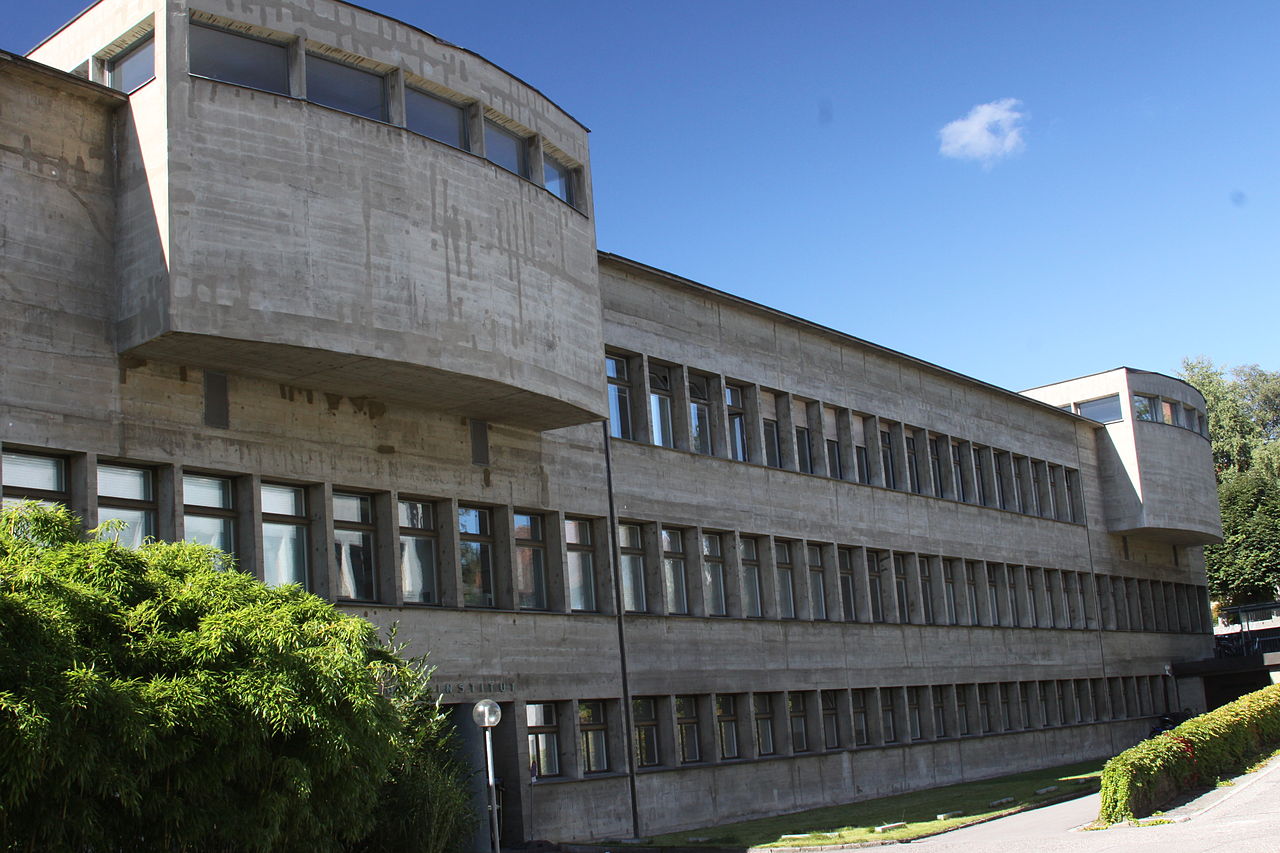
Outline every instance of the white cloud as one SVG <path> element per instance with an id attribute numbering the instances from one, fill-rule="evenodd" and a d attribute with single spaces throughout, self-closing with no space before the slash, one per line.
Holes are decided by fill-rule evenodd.
<path id="1" fill-rule="evenodd" d="M 939 152 L 944 156 L 959 159 L 977 160 L 989 166 L 998 160 L 1018 152 L 1024 148 L 1021 123 L 1026 115 L 1021 109 L 1021 102 L 1013 97 L 974 106 L 965 117 L 946 124 L 939 132 L 941 142 Z"/>

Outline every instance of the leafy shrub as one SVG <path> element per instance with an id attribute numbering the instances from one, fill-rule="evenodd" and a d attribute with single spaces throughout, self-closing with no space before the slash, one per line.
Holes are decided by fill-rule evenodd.
<path id="1" fill-rule="evenodd" d="M 423 671 L 380 640 L 375 627 L 294 586 L 271 588 L 238 571 L 222 571 L 227 555 L 190 543 L 150 543 L 135 551 L 103 535 L 83 542 L 77 520 L 63 509 L 25 504 L 0 512 L 0 847 L 7 850 L 338 851 L 355 846 L 402 818 L 379 809 L 384 798 L 408 780 L 441 771 L 435 781 L 442 789 L 464 788 L 466 772 L 448 757 L 449 729 L 427 695 Z M 421 843 L 397 848 L 424 850 L 428 827 L 417 825 Z"/>
<path id="2" fill-rule="evenodd" d="M 1102 772 L 1100 820 L 1112 823 L 1146 816 L 1181 793 L 1214 783 L 1218 778 L 1240 771 L 1258 757 L 1280 746 L 1280 685 L 1273 685 L 1188 721 L 1170 731 L 1144 741 L 1108 761 Z"/>

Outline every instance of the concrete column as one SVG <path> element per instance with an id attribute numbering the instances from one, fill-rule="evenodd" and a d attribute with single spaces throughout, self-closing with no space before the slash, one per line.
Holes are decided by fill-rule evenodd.
<path id="1" fill-rule="evenodd" d="M 1059 521 L 1069 521 L 1071 516 L 1070 498 L 1067 487 L 1067 469 L 1061 466 L 1053 466 L 1056 470 L 1051 480 L 1054 488 L 1055 516 Z"/>
<path id="2" fill-rule="evenodd" d="M 686 585 L 689 614 L 695 616 L 709 616 L 706 603 L 708 594 L 705 575 L 703 570 L 702 533 L 701 528 L 689 528 L 683 531 L 685 554 Z"/>
<path id="3" fill-rule="evenodd" d="M 407 122 L 405 100 L 405 86 L 403 70 L 399 68 L 394 68 L 386 76 L 388 115 L 389 123 L 398 127 L 405 127 Z"/>
<path id="4" fill-rule="evenodd" d="M 458 502 L 450 497 L 436 504 L 439 558 L 440 600 L 444 606 L 457 608 L 463 606 L 462 582 L 459 549 L 458 516 Z"/>
<path id="5" fill-rule="evenodd" d="M 758 550 L 762 617 L 769 619 L 776 619 L 780 618 L 777 598 L 778 588 L 773 536 L 762 535 L 757 538 Z"/>
<path id="6" fill-rule="evenodd" d="M 513 514 L 510 507 L 503 505 L 490 508 L 492 523 L 493 554 L 491 573 L 495 609 L 516 610 L 514 586 L 515 560 L 515 552 Z"/>
<path id="7" fill-rule="evenodd" d="M 1081 572 L 1079 576 L 1085 621 L 1085 629 L 1090 630 L 1100 630 L 1102 625 L 1101 615 L 1099 611 L 1099 606 L 1101 599 L 1096 588 L 1097 576 L 1092 573 Z"/>
<path id="8" fill-rule="evenodd" d="M 854 593 L 855 621 L 869 623 L 873 621 L 873 611 L 871 601 L 871 592 L 868 573 L 868 550 L 863 547 L 853 547 L 851 551 L 851 565 L 854 581 Z"/>
<path id="9" fill-rule="evenodd" d="M 780 467 L 787 470 L 798 471 L 798 465 L 795 430 L 796 424 L 793 417 L 792 395 L 786 392 L 779 392 L 775 395 L 777 403 L 776 407 L 779 437 L 780 457 Z"/>
<path id="10" fill-rule="evenodd" d="M 665 614 L 669 611 L 666 596 L 665 571 L 661 538 L 660 525 L 656 523 L 642 523 L 641 528 L 641 539 L 644 551 L 646 613 Z"/>
<path id="11" fill-rule="evenodd" d="M 592 541 L 592 557 L 595 585 L 597 610 L 601 613 L 611 615 L 615 613 L 614 565 L 616 557 L 612 544 L 612 537 L 608 518 L 594 519 L 590 525 Z"/>
<path id="12" fill-rule="evenodd" d="M 719 757 L 717 744 L 715 708 L 712 695 L 706 694 L 700 694 L 694 697 L 697 711 L 700 758 L 701 763 L 717 761 Z"/>
<path id="13" fill-rule="evenodd" d="M 971 571 L 976 569 L 978 620 L 976 624 L 992 626 L 1000 624 L 998 611 L 993 612 L 991 606 L 989 566 L 983 561 L 969 561 L 969 567 Z"/>
<path id="14" fill-rule="evenodd" d="M 721 458 L 731 458 L 730 451 L 730 442 L 728 426 L 728 412 L 725 397 L 725 377 L 718 374 L 708 378 L 708 385 L 710 398 L 708 407 L 710 414 L 712 454 Z"/>
<path id="15" fill-rule="evenodd" d="M 671 379 L 672 417 L 672 425 L 674 437 L 674 446 L 679 450 L 692 451 L 692 435 L 688 369 L 683 365 L 671 365 L 668 370 Z"/>
<path id="16" fill-rule="evenodd" d="M 743 386 L 744 407 L 748 457 L 749 461 L 758 464 L 765 464 L 763 420 L 767 417 L 774 418 L 776 414 L 763 411 L 759 385 Z"/>
<path id="17" fill-rule="evenodd" d="M 999 497 L 998 504 L 1002 509 L 1011 510 L 1016 510 L 1016 487 L 1014 481 L 1013 462 L 1011 454 L 1006 451 L 994 451 L 993 456 L 994 476 L 999 488 Z"/>
<path id="18" fill-rule="evenodd" d="M 995 507 L 999 505 L 999 495 L 996 470 L 995 455 L 993 448 L 984 446 L 975 450 L 981 461 L 982 489 L 986 499 L 983 505 Z"/>
<path id="19" fill-rule="evenodd" d="M 557 511 L 544 513 L 545 568 L 547 592 L 547 608 L 554 612 L 570 612 L 569 580 L 567 570 L 567 546 L 564 533 L 564 513 Z"/>
<path id="20" fill-rule="evenodd" d="M 841 598 L 839 566 L 839 558 L 836 544 L 825 544 L 821 546 L 823 566 L 826 618 L 831 621 L 841 621 L 844 617 Z"/>
<path id="21" fill-rule="evenodd" d="M 238 569 L 261 580 L 263 576 L 263 545 L 260 479 L 257 475 L 246 475 L 232 479 L 233 503 L 236 511 L 235 524 L 235 544 Z"/>
<path id="22" fill-rule="evenodd" d="M 738 696 L 738 703 L 735 709 L 738 719 L 739 753 L 740 758 L 746 760 L 752 760 L 760 757 L 759 743 L 757 737 L 754 693 L 745 693 Z"/>
<path id="23" fill-rule="evenodd" d="M 1017 615 L 1015 624 L 1027 627 L 1034 627 L 1033 615 L 1029 609 L 1028 578 L 1029 568 L 1025 566 L 1006 566 L 1013 589 L 1012 597 L 1013 601 L 1012 606 Z"/>
<path id="24" fill-rule="evenodd" d="M 973 443 L 967 440 L 958 441 L 960 466 L 960 475 L 963 480 L 963 489 L 957 493 L 966 495 L 968 502 L 977 503 L 979 495 L 976 484 L 976 476 L 973 461 Z"/>
<path id="25" fill-rule="evenodd" d="M 629 368 L 638 368 L 630 386 L 635 396 L 632 402 L 632 415 L 635 440 L 641 443 L 653 443 L 654 430 L 651 420 L 650 387 L 648 358 L 643 354 L 629 360 Z"/>
<path id="26" fill-rule="evenodd" d="M 1049 481 L 1047 463 L 1040 460 L 1032 460 L 1031 463 L 1038 473 L 1038 477 L 1032 479 L 1038 483 L 1036 492 L 1039 508 L 1039 516 L 1048 518 L 1053 516 L 1052 494 Z"/>
<path id="27" fill-rule="evenodd" d="M 889 427 L 891 453 L 893 458 L 897 474 L 897 488 L 902 491 L 911 491 L 910 476 L 907 466 L 904 425 L 900 423 L 893 423 Z"/>
<path id="28" fill-rule="evenodd" d="M 154 497 L 156 510 L 156 538 L 163 541 L 178 541 L 182 540 L 181 471 L 170 464 L 153 469 L 150 475 L 153 480 Z"/>
<path id="29" fill-rule="evenodd" d="M 838 737 L 840 747 L 847 749 L 856 746 L 853 727 L 851 697 L 850 689 L 838 689 L 831 691 L 835 696 L 836 704 L 836 716 Z"/>
<path id="30" fill-rule="evenodd" d="M 402 605 L 403 601 L 400 581 L 399 558 L 398 510 L 395 492 L 374 493 L 371 503 L 375 526 L 373 534 L 374 541 L 376 598 L 380 602 L 396 606 Z"/>
<path id="31" fill-rule="evenodd" d="M 67 485 L 69 509 L 82 519 L 84 530 L 91 530 L 99 524 L 97 501 L 97 455 L 91 452 L 70 457 L 67 464 Z"/>
<path id="32" fill-rule="evenodd" d="M 291 41 L 288 46 L 288 68 L 289 86 L 292 97 L 302 100 L 307 99 L 306 74 L 306 54 L 304 41 L 300 37 Z"/>
<path id="33" fill-rule="evenodd" d="M 915 454 L 919 479 L 920 494 L 935 495 L 935 479 L 930 454 L 929 433 L 922 429 L 913 429 L 912 433 L 915 449 Z"/>
<path id="34" fill-rule="evenodd" d="M 795 618 L 801 621 L 807 621 L 813 618 L 809 577 L 808 548 L 809 543 L 804 540 L 794 540 L 790 544 L 792 567 L 792 581 Z"/>
<path id="35" fill-rule="evenodd" d="M 837 432 L 841 455 L 844 479 L 848 481 L 856 481 L 858 477 L 855 444 L 853 437 L 852 422 L 853 414 L 847 409 L 839 407 L 836 411 L 837 425 Z"/>
<path id="36" fill-rule="evenodd" d="M 806 405 L 806 425 L 809 431 L 810 447 L 810 455 L 813 473 L 823 476 L 830 476 L 830 470 L 826 441 L 826 434 L 822 406 L 820 402 L 808 401 Z"/>
<path id="37" fill-rule="evenodd" d="M 658 734 L 658 746 L 659 766 L 668 767 L 679 767 L 681 764 L 675 720 L 675 697 L 667 696 L 654 697 Z"/>
<path id="38" fill-rule="evenodd" d="M 305 487 L 308 517 L 308 539 L 309 553 L 308 557 L 311 591 L 322 598 L 333 600 L 338 589 L 336 557 L 332 545 L 334 537 L 333 531 L 332 492 L 331 484 L 325 483 Z"/>
<path id="39" fill-rule="evenodd" d="M 881 561 L 881 592 L 884 603 L 885 622 L 899 624 L 903 623 L 898 591 L 898 562 L 896 558 L 903 555 L 886 551 L 885 557 Z M 909 615 L 910 601 L 908 596 L 908 601 L 904 603 Z"/>
<path id="40" fill-rule="evenodd" d="M 582 778 L 584 760 L 579 754 L 579 743 L 577 723 L 579 716 L 579 700 L 556 703 L 557 712 L 558 746 L 561 774 L 564 778 Z"/>
<path id="41" fill-rule="evenodd" d="M 545 186 L 545 175 L 544 154 L 541 135 L 536 134 L 525 138 L 526 154 L 529 172 L 528 177 L 531 182 L 540 187 Z"/>
<path id="42" fill-rule="evenodd" d="M 882 462 L 881 439 L 881 423 L 877 416 L 872 415 L 864 418 L 864 437 L 869 474 L 869 482 L 874 485 L 887 486 L 886 475 Z"/>
<path id="43" fill-rule="evenodd" d="M 912 553 L 904 555 L 904 563 L 906 571 L 906 585 L 908 592 L 908 613 L 909 621 L 913 624 L 921 625 L 926 623 L 925 614 L 924 597 L 931 594 L 931 590 L 926 587 L 922 575 L 919 555 Z"/>
<path id="44" fill-rule="evenodd" d="M 721 537 L 725 576 L 724 580 L 725 588 L 726 614 L 732 617 L 742 617 L 746 615 L 743 600 L 743 586 L 741 552 L 738 535 L 731 533 L 724 533 Z"/>

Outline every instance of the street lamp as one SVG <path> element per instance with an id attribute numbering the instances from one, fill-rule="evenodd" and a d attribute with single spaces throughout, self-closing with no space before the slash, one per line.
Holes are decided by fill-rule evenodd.
<path id="1" fill-rule="evenodd" d="M 501 721 L 501 711 L 499 705 L 491 699 L 483 699 L 475 704 L 472 710 L 472 717 L 475 724 L 483 729 L 485 737 L 485 745 L 487 776 L 489 821 L 491 840 L 492 853 L 500 853 L 500 839 L 492 740 L 492 729 Z"/>

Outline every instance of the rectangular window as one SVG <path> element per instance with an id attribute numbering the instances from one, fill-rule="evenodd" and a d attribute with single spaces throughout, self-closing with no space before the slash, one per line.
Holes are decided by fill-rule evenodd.
<path id="1" fill-rule="evenodd" d="M 837 551 L 842 614 L 844 621 L 856 621 L 856 611 L 855 580 L 853 572 L 853 553 L 851 549 L 840 547 Z"/>
<path id="2" fill-rule="evenodd" d="M 828 468 L 828 476 L 834 479 L 844 479 L 844 465 L 841 456 L 841 448 L 838 439 L 826 439 L 827 460 Z"/>
<path id="3" fill-rule="evenodd" d="M 973 561 L 966 561 L 966 588 L 968 624 L 976 626 L 981 623 L 978 607 L 978 595 L 977 582 L 978 564 Z"/>
<path id="4" fill-rule="evenodd" d="M 1159 417 L 1158 398 L 1150 396 L 1138 394 L 1133 394 L 1132 401 L 1135 419 L 1141 421 L 1158 421 Z"/>
<path id="5" fill-rule="evenodd" d="M 607 356 L 605 360 L 608 385 L 609 423 L 609 430 L 612 437 L 631 440 L 633 436 L 628 360 L 615 356 Z"/>
<path id="6" fill-rule="evenodd" d="M 413 500 L 398 500 L 399 539 L 399 568 L 404 602 L 414 604 L 439 604 L 439 588 L 437 568 L 437 544 L 434 507 L 431 503 Z"/>
<path id="7" fill-rule="evenodd" d="M 1078 471 L 1071 469 L 1064 469 L 1064 480 L 1067 504 L 1067 512 L 1068 520 L 1074 523 L 1079 523 L 1079 513 L 1077 507 Z"/>
<path id="8" fill-rule="evenodd" d="M 866 691 L 862 689 L 854 689 L 851 695 L 851 718 L 854 746 L 863 746 L 868 745 L 870 741 L 869 732 Z"/>
<path id="9" fill-rule="evenodd" d="M 727 614 L 723 556 L 721 535 L 713 533 L 703 533 L 702 538 L 702 562 L 705 600 L 707 614 L 711 616 L 723 616 Z"/>
<path id="10" fill-rule="evenodd" d="M 632 711 L 634 735 L 634 748 L 637 766 L 642 767 L 658 766 L 660 759 L 658 736 L 658 723 L 656 702 L 655 698 L 641 697 L 632 700 Z"/>
<path id="11" fill-rule="evenodd" d="M 382 75 L 324 58 L 314 54 L 307 54 L 306 59 L 306 89 L 308 101 L 359 116 L 384 122 L 388 120 L 386 89 L 386 80 Z"/>
<path id="12" fill-rule="evenodd" d="M 808 545 L 806 549 L 808 567 L 809 585 L 812 618 L 819 621 L 827 619 L 825 580 L 822 562 L 821 548 L 816 545 Z"/>
<path id="13" fill-rule="evenodd" d="M 130 94 L 155 77 L 154 49 L 154 34 L 148 34 L 124 51 L 112 58 L 108 63 L 108 75 L 109 85 L 113 88 Z"/>
<path id="14" fill-rule="evenodd" d="M 798 471 L 805 473 L 814 473 L 810 440 L 810 430 L 806 427 L 796 426 L 795 433 Z"/>
<path id="15" fill-rule="evenodd" d="M 1109 396 L 1076 404 L 1076 412 L 1080 415 L 1102 423 L 1107 423 L 1122 420 L 1122 412 L 1120 400 L 1118 393 Z"/>
<path id="16" fill-rule="evenodd" d="M 338 597 L 369 602 L 376 599 L 376 576 L 373 540 L 375 530 L 372 517 L 371 499 L 367 496 L 334 492 L 332 498 L 334 525 L 334 549 L 338 570 Z"/>
<path id="17" fill-rule="evenodd" d="M 610 768 L 608 754 L 608 735 L 604 701 L 583 701 L 578 703 L 579 732 L 580 742 L 580 760 L 584 774 L 607 772 Z"/>
<path id="18" fill-rule="evenodd" d="M 690 422 L 692 444 L 691 448 L 694 452 L 706 455 L 713 455 L 713 448 L 710 403 L 710 380 L 706 377 L 691 374 L 689 378 Z"/>
<path id="19" fill-rule="evenodd" d="M 941 461 L 939 439 L 936 437 L 930 437 L 928 441 L 931 471 L 933 476 L 933 484 L 935 496 L 940 498 L 944 497 L 943 475 L 943 470 Z"/>
<path id="20" fill-rule="evenodd" d="M 988 498 L 985 477 L 985 469 L 983 463 L 983 457 L 984 449 L 979 447 L 973 447 L 972 451 L 974 472 L 977 496 L 977 502 L 984 506 L 988 504 Z"/>
<path id="21" fill-rule="evenodd" d="M 806 696 L 802 693 L 789 693 L 787 698 L 792 751 L 796 753 L 805 752 L 809 749 L 807 736 L 806 705 Z"/>
<path id="22" fill-rule="evenodd" d="M 777 579 L 778 609 L 778 617 L 784 619 L 796 619 L 794 598 L 793 569 L 791 550 L 791 544 L 787 542 L 775 542 L 774 548 Z"/>
<path id="23" fill-rule="evenodd" d="M 576 205 L 576 196 L 574 184 L 574 169 L 544 154 L 543 162 L 544 168 L 544 188 L 563 201 L 571 205 Z"/>
<path id="24" fill-rule="evenodd" d="M 307 586 L 308 562 L 307 508 L 304 488 L 263 483 L 260 488 L 264 556 L 263 579 L 266 584 L 275 586 L 293 583 Z"/>
<path id="25" fill-rule="evenodd" d="M 918 687 L 907 687 L 908 717 L 911 740 L 918 741 L 923 739 L 923 734 L 921 710 L 921 694 L 922 688 Z"/>
<path id="26" fill-rule="evenodd" d="M 883 601 L 882 561 L 886 555 L 868 550 L 866 554 L 869 588 L 869 600 L 872 622 L 885 623 Z"/>
<path id="27" fill-rule="evenodd" d="M 684 552 L 684 539 L 682 531 L 663 527 L 661 533 L 663 556 L 663 566 L 667 609 L 670 614 L 688 614 L 686 571 Z"/>
<path id="28" fill-rule="evenodd" d="M 544 610 L 548 608 L 546 569 L 546 551 L 542 515 L 516 512 L 514 516 L 515 558 L 515 592 L 518 606 L 523 609 Z"/>
<path id="29" fill-rule="evenodd" d="M 147 469 L 112 465 L 99 465 L 97 474 L 99 523 L 110 520 L 120 520 L 127 526 L 117 534 L 117 541 L 124 546 L 136 548 L 155 535 L 156 514 L 153 481 L 153 472 Z"/>
<path id="30" fill-rule="evenodd" d="M 969 717 L 969 685 L 957 685 L 956 690 L 957 722 L 960 736 L 967 736 L 973 733 Z"/>
<path id="31" fill-rule="evenodd" d="M 753 694 L 752 700 L 757 753 L 760 757 L 775 754 L 773 731 L 773 716 L 771 694 Z"/>
<path id="32" fill-rule="evenodd" d="M 893 452 L 890 432 L 886 429 L 880 430 L 881 460 L 885 486 L 896 489 L 898 485 L 898 478 L 895 460 Z"/>
<path id="33" fill-rule="evenodd" d="M 288 48 L 284 45 L 217 28 L 193 23 L 188 30 L 190 74 L 289 96 Z"/>
<path id="34" fill-rule="evenodd" d="M 995 728 L 990 700 L 990 690 L 993 685 L 985 684 L 979 684 L 978 689 L 979 711 L 979 719 L 980 729 L 982 733 L 986 734 L 994 732 Z"/>
<path id="35" fill-rule="evenodd" d="M 1026 495 L 1026 472 L 1028 461 L 1025 457 L 1013 457 L 1013 474 L 1012 481 L 1014 496 L 1014 508 L 1021 513 L 1028 513 L 1028 505 Z"/>
<path id="36" fill-rule="evenodd" d="M 897 690 L 891 688 L 882 688 L 880 692 L 881 702 L 881 715 L 883 742 L 888 743 L 896 743 L 898 739 L 895 710 L 896 704 L 895 698 Z"/>
<path id="37" fill-rule="evenodd" d="M 863 484 L 869 484 L 871 475 L 867 454 L 866 446 L 861 445 L 855 445 L 855 459 L 857 467 L 857 471 L 858 481 Z"/>
<path id="38" fill-rule="evenodd" d="M 934 732 L 934 736 L 939 739 L 950 737 L 947 723 L 944 693 L 944 687 L 934 685 L 931 689 L 931 696 Z"/>
<path id="39" fill-rule="evenodd" d="M 758 618 L 762 616 L 762 601 L 757 541 L 753 538 L 742 537 L 740 541 L 740 555 L 743 577 L 743 616 Z"/>
<path id="40" fill-rule="evenodd" d="M 490 162 L 508 171 L 525 178 L 529 178 L 528 145 L 526 139 L 504 128 L 490 120 L 486 119 L 484 123 L 485 155 Z"/>
<path id="41" fill-rule="evenodd" d="M 527 703 L 526 708 L 526 718 L 530 759 L 534 778 L 560 776 L 558 720 L 555 703 Z"/>
<path id="42" fill-rule="evenodd" d="M 67 499 L 66 470 L 66 460 L 58 457 L 7 451 L 3 452 L 3 506 L 7 507 L 25 500 L 36 501 L 47 506 L 57 503 L 65 504 Z"/>
<path id="43" fill-rule="evenodd" d="M 565 519 L 564 531 L 567 548 L 567 571 L 570 590 L 570 608 L 575 611 L 593 612 L 597 610 L 596 587 L 592 541 L 591 522 L 583 519 Z"/>
<path id="44" fill-rule="evenodd" d="M 910 601 L 904 555 L 894 553 L 893 558 L 895 589 L 897 604 L 898 621 L 903 624 L 910 623 Z"/>
<path id="45" fill-rule="evenodd" d="M 652 436 L 652 443 L 659 446 L 674 447 L 674 434 L 672 422 L 672 390 L 670 372 L 666 367 L 651 364 L 649 369 L 650 391 L 650 413 Z"/>
<path id="46" fill-rule="evenodd" d="M 492 570 L 493 560 L 492 511 L 486 508 L 460 506 L 458 510 L 459 556 L 462 581 L 463 602 L 465 606 L 493 608 L 495 604 Z"/>
<path id="47" fill-rule="evenodd" d="M 765 418 L 763 422 L 765 454 L 765 463 L 770 467 L 781 468 L 781 452 L 778 422 L 773 419 Z"/>
<path id="48" fill-rule="evenodd" d="M 732 695 L 717 695 L 715 703 L 716 707 L 717 736 L 720 755 L 721 759 L 736 759 L 740 755 L 738 742 L 737 723 L 737 706 L 736 697 Z"/>
<path id="49" fill-rule="evenodd" d="M 462 150 L 468 150 L 467 125 L 464 108 L 437 96 L 417 89 L 405 87 L 405 106 L 406 128 L 411 131 Z"/>
<path id="50" fill-rule="evenodd" d="M 743 402 L 743 388 L 725 384 L 724 393 L 728 419 L 728 432 L 730 457 L 737 461 L 748 461 L 746 418 Z"/>
<path id="51" fill-rule="evenodd" d="M 1048 481 L 1048 517 L 1053 518 L 1059 518 L 1059 509 L 1057 506 L 1057 476 L 1059 468 L 1055 465 L 1047 465 Z"/>
<path id="52" fill-rule="evenodd" d="M 1168 400 L 1161 400 L 1162 423 L 1177 426 L 1181 426 L 1181 414 L 1182 410 L 1180 405 Z"/>
<path id="53" fill-rule="evenodd" d="M 1009 453 L 1005 451 L 995 451 L 994 456 L 995 469 L 993 475 L 996 494 L 996 505 L 1005 510 L 1010 508 L 1005 486 L 1009 475 Z"/>
<path id="54" fill-rule="evenodd" d="M 227 478 L 187 473 L 183 475 L 183 508 L 185 540 L 214 547 L 229 554 L 235 551 L 235 512 L 232 482 Z"/>
<path id="55" fill-rule="evenodd" d="M 922 593 L 922 613 L 924 624 L 931 625 L 936 624 L 933 600 L 932 575 L 932 559 L 927 557 L 918 557 L 917 562 L 920 578 Z"/>
<path id="56" fill-rule="evenodd" d="M 676 696 L 675 701 L 677 735 L 679 754 L 681 763 L 694 763 L 701 760 L 700 731 L 696 698 L 692 696 Z"/>
<path id="57" fill-rule="evenodd" d="M 1032 726 L 1030 693 L 1028 683 L 1022 682 L 1018 684 L 1018 690 L 1022 728 L 1031 728 Z"/>
<path id="58" fill-rule="evenodd" d="M 647 612 L 647 603 L 645 589 L 645 559 L 640 526 L 633 524 L 618 524 L 618 535 L 621 553 L 621 577 L 623 590 L 623 604 L 625 612 Z"/>
<path id="59" fill-rule="evenodd" d="M 955 498 L 963 502 L 970 502 L 970 497 L 967 479 L 964 474 L 961 458 L 961 448 L 959 444 L 953 442 L 951 446 L 952 460 L 952 470 L 956 491 Z"/>
<path id="60" fill-rule="evenodd" d="M 958 625 L 957 601 L 955 583 L 955 560 L 945 560 L 943 566 L 945 624 L 952 625 Z"/>
<path id="61" fill-rule="evenodd" d="M 905 439 L 905 444 L 910 490 L 914 493 L 921 493 L 921 485 L 919 473 L 919 468 L 914 437 L 908 435 Z"/>
<path id="62" fill-rule="evenodd" d="M 824 747 L 829 750 L 840 748 L 840 739 L 838 717 L 838 706 L 837 691 L 831 690 L 822 690 L 820 695 L 824 740 Z"/>
<path id="63" fill-rule="evenodd" d="M 1003 573 L 1002 568 L 988 562 L 987 567 L 987 578 L 988 600 L 991 624 L 997 626 L 1003 624 L 1000 596 L 1000 577 Z"/>

